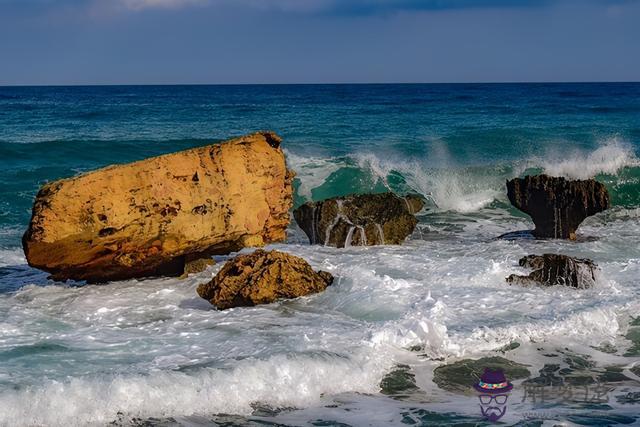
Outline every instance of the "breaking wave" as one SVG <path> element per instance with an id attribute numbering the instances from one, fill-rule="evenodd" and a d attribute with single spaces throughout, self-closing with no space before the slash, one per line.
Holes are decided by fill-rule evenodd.
<path id="1" fill-rule="evenodd" d="M 459 164 L 448 152 L 444 145 L 438 145 L 431 155 L 417 159 L 399 155 L 382 155 L 371 152 L 329 158 L 305 157 L 287 152 L 289 166 L 297 172 L 296 205 L 308 200 L 321 200 L 325 198 L 357 193 L 392 191 L 402 194 L 417 193 L 425 197 L 429 208 L 464 213 L 477 211 L 490 206 L 495 202 L 506 202 L 505 181 L 518 176 L 541 173 L 573 179 L 595 178 L 606 185 L 612 197 L 613 206 L 635 207 L 640 205 L 640 162 L 632 147 L 616 139 L 611 139 L 592 150 L 574 150 L 570 152 L 548 152 L 543 155 L 505 162 L 473 164 Z"/>

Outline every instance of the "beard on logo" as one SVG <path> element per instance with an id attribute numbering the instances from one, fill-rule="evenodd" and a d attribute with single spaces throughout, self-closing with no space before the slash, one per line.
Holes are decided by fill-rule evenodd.
<path id="1" fill-rule="evenodd" d="M 486 407 L 481 406 L 481 411 L 483 416 L 489 421 L 494 422 L 501 418 L 506 412 L 506 406 L 499 407 L 495 406 L 491 406 L 484 408 Z"/>

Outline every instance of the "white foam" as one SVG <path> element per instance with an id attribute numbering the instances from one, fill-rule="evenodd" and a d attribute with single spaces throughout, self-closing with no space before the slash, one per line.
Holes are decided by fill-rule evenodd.
<path id="1" fill-rule="evenodd" d="M 636 285 L 640 272 L 640 247 L 629 243 L 640 240 L 640 224 L 626 211 L 612 210 L 612 221 L 585 221 L 580 232 L 598 238 L 577 243 L 556 240 L 507 242 L 493 237 L 523 226 L 523 220 L 485 210 L 474 214 L 445 214 L 460 227 L 453 237 L 410 241 L 401 246 L 353 247 L 342 249 L 320 246 L 284 244 L 270 246 L 306 258 L 314 268 L 330 271 L 336 278 L 333 285 L 320 294 L 264 306 L 217 311 L 196 295 L 196 287 L 221 269 L 222 262 L 185 280 L 163 279 L 123 281 L 102 286 L 25 286 L 15 292 L 0 294 L 0 354 L 16 354 L 20 357 L 5 357 L 0 365 L 0 425 L 56 425 L 107 424 L 123 412 L 125 417 L 209 416 L 219 412 L 249 415 L 255 401 L 276 407 L 310 407 L 323 404 L 323 397 L 337 400 L 340 393 L 373 393 L 371 399 L 385 399 L 376 394 L 383 376 L 397 363 L 408 363 L 428 379 L 420 383 L 428 396 L 451 400 L 427 378 L 434 365 L 459 358 L 495 355 L 496 350 L 516 340 L 528 353 L 515 353 L 535 371 L 541 362 L 535 358 L 539 347 L 589 352 L 595 362 L 610 362 L 612 357 L 591 348 L 606 342 L 623 349 L 630 344 L 621 336 L 630 317 L 640 311 L 640 288 Z M 602 269 L 595 287 L 587 290 L 509 286 L 504 279 L 510 274 L 526 272 L 516 262 L 523 255 L 548 251 L 595 259 Z M 616 363 L 628 365 L 640 359 L 618 356 Z M 424 407 L 433 410 L 435 404 L 425 399 Z M 398 412 L 388 415 L 397 421 Z M 407 348 L 420 347 L 419 353 Z"/>
<path id="2" fill-rule="evenodd" d="M 501 180 L 500 176 L 490 181 L 481 179 L 463 168 L 445 164 L 434 167 L 429 167 L 429 162 L 381 159 L 372 153 L 354 155 L 358 165 L 362 168 L 370 170 L 373 175 L 392 190 L 388 182 L 388 177 L 395 172 L 403 176 L 409 189 L 414 192 L 421 194 L 434 202 L 439 209 L 463 212 L 471 212 L 479 210 L 494 201 L 500 194 L 496 187 L 496 182 Z"/>
<path id="3" fill-rule="evenodd" d="M 599 174 L 604 174 L 615 175 L 624 167 L 640 165 L 640 161 L 635 155 L 633 148 L 619 140 L 614 138 L 603 142 L 598 148 L 592 151 L 579 150 L 575 150 L 569 153 L 547 153 L 544 157 L 531 160 L 534 164 L 539 165 L 543 168 L 545 173 L 554 176 L 561 176 L 574 179 L 585 179 L 592 178 Z"/>
<path id="4" fill-rule="evenodd" d="M 300 183 L 298 190 L 299 195 L 308 200 L 312 199 L 312 190 L 321 186 L 326 181 L 329 176 L 341 168 L 345 164 L 338 159 L 334 158 L 304 157 L 295 154 L 285 149 L 285 151 L 288 167 L 295 171 L 296 175 Z"/>
<path id="5" fill-rule="evenodd" d="M 275 407 L 292 406 L 304 407 L 318 403 L 323 393 L 334 394 L 349 391 L 368 393 L 377 392 L 375 381 L 387 367 L 370 358 L 340 357 L 327 353 L 280 355 L 264 360 L 247 359 L 239 361 L 231 368 L 202 368 L 193 373 L 159 370 L 154 370 L 145 375 L 128 375 L 104 376 L 57 381 L 46 381 L 40 385 L 0 394 L 0 425 L 33 425 L 78 426 L 90 424 L 105 424 L 114 420 L 119 411 L 127 417 L 167 417 L 223 413 L 250 415 L 253 410 L 252 403 L 259 403 Z"/>
<path id="6" fill-rule="evenodd" d="M 11 249 L 0 249 L 0 267 L 15 266 L 22 265 L 26 264 L 26 260 L 24 254 L 22 250 L 17 248 Z"/>

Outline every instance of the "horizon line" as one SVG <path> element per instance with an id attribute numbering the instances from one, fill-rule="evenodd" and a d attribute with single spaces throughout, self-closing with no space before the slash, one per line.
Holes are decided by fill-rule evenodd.
<path id="1" fill-rule="evenodd" d="M 237 83 L 93 83 L 71 84 L 0 84 L 0 88 L 39 87 L 121 87 L 144 86 L 152 87 L 155 86 L 322 86 L 355 85 L 489 85 L 526 84 L 633 84 L 640 83 L 640 80 L 614 80 L 590 81 L 587 80 L 583 81 L 500 81 L 452 82 L 308 82 L 304 83 L 300 82 L 288 83 L 249 83 L 245 82 Z"/>

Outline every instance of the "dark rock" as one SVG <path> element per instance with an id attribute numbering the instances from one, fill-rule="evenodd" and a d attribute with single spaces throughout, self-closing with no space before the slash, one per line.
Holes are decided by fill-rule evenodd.
<path id="1" fill-rule="evenodd" d="M 415 381 L 415 374 L 412 373 L 410 367 L 406 365 L 398 365 L 390 372 L 383 377 L 380 384 L 380 392 L 383 394 L 400 398 L 415 393 L 420 390 Z"/>
<path id="2" fill-rule="evenodd" d="M 598 267 L 593 261 L 586 259 L 580 259 L 558 254 L 544 254 L 540 256 L 536 255 L 529 255 L 524 257 L 519 260 L 519 265 L 535 270 L 527 276 L 512 274 L 505 280 L 512 284 L 525 285 L 537 284 L 539 285 L 550 286 L 560 285 L 583 289 L 592 287 L 595 283 L 595 271 Z"/>
<path id="3" fill-rule="evenodd" d="M 631 344 L 627 350 L 625 351 L 624 356 L 630 357 L 640 355 L 640 328 L 637 324 L 637 317 L 630 324 L 625 337 Z M 638 365 L 639 370 L 640 369 L 640 365 Z M 640 373 L 636 374 L 640 376 Z"/>
<path id="4" fill-rule="evenodd" d="M 577 229 L 586 217 L 590 216 L 609 208 L 610 202 L 608 191 L 604 185 L 592 179 L 586 180 L 570 180 L 560 177 L 553 177 L 546 175 L 536 175 L 523 178 L 517 178 L 507 181 L 507 192 L 509 200 L 515 207 L 531 216 L 536 228 L 532 234 L 538 238 L 556 238 L 575 239 Z"/>
<path id="5" fill-rule="evenodd" d="M 330 273 L 322 271 L 315 272 L 307 262 L 301 258 L 288 254 L 276 251 L 257 250 L 251 254 L 239 255 L 226 263 L 212 281 L 199 285 L 197 291 L 200 296 L 208 301 L 219 309 L 225 309 L 240 306 L 253 306 L 259 304 L 267 304 L 282 299 L 294 298 L 322 291 L 333 282 L 333 277 Z"/>
<path id="6" fill-rule="evenodd" d="M 632 382 L 633 380 L 623 374 L 623 367 L 619 366 L 614 366 L 598 367 L 586 356 L 580 356 L 574 354 L 564 358 L 565 367 L 561 367 L 560 364 L 545 364 L 539 371 L 539 376 L 524 381 L 524 385 L 531 384 L 539 386 L 551 387 L 564 386 L 568 385 L 573 386 L 585 386 L 595 384 L 615 384 Z"/>
<path id="7" fill-rule="evenodd" d="M 433 381 L 442 389 L 456 393 L 465 393 L 473 391 L 473 385 L 477 383 L 486 368 L 493 369 L 501 369 L 509 381 L 530 377 L 530 373 L 526 366 L 501 357 L 486 357 L 476 360 L 466 359 L 458 361 L 454 363 L 437 367 L 434 371 Z"/>
<path id="8" fill-rule="evenodd" d="M 420 196 L 412 195 L 403 198 L 390 193 L 355 195 L 307 203 L 294 210 L 294 219 L 306 234 L 312 244 L 321 244 L 340 247 L 388 244 L 400 244 L 414 231 L 417 222 L 414 214 L 421 210 L 424 204 Z"/>

